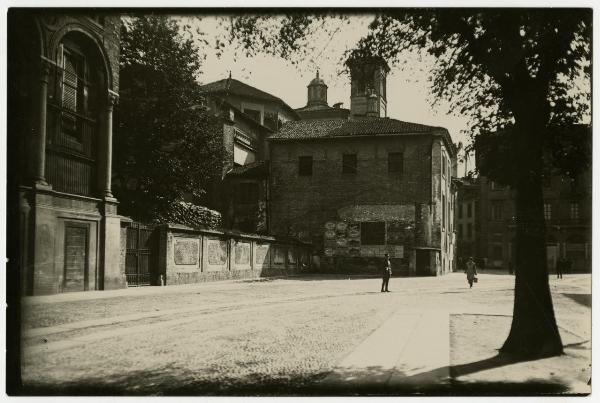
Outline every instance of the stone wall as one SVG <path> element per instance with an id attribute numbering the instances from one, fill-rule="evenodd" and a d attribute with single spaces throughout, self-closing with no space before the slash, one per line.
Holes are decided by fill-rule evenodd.
<path id="1" fill-rule="evenodd" d="M 310 245 L 294 240 L 238 233 L 206 230 L 197 230 L 173 224 L 159 227 L 160 234 L 158 270 L 164 277 L 166 285 L 183 284 L 232 279 L 248 279 L 273 276 L 281 276 L 297 274 L 310 267 Z"/>
<path id="2" fill-rule="evenodd" d="M 291 235 L 312 242 L 317 252 L 322 256 L 320 267 L 322 271 L 371 272 L 373 267 L 379 267 L 384 253 L 388 253 L 400 273 L 411 274 L 415 272 L 415 259 L 414 248 L 441 249 L 442 237 L 441 222 L 442 210 L 441 205 L 442 185 L 447 195 L 449 181 L 441 177 L 441 160 L 442 138 L 425 135 L 414 135 L 303 141 L 271 141 L 271 179 L 270 220 L 272 233 Z M 386 242 L 381 245 L 363 245 L 358 242 L 360 235 L 346 241 L 351 243 L 348 256 L 336 253 L 335 248 L 347 246 L 334 244 L 343 235 L 327 236 L 327 227 L 343 222 L 347 227 L 367 221 L 384 221 L 386 225 Z M 404 165 L 402 174 L 388 172 L 388 152 L 403 152 Z M 357 174 L 342 174 L 342 154 L 357 154 Z M 309 176 L 298 176 L 298 160 L 300 156 L 313 156 L 313 175 Z M 442 274 L 441 259 L 431 265 L 431 274 Z"/>

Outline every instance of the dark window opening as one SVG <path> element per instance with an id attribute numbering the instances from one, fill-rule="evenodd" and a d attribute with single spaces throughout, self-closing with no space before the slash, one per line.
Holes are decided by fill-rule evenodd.
<path id="1" fill-rule="evenodd" d="M 243 204 L 258 204 L 258 183 L 239 183 L 236 188 L 236 202 Z"/>
<path id="2" fill-rule="evenodd" d="M 500 203 L 494 203 L 492 206 L 492 219 L 495 220 L 502 220 L 503 211 L 502 210 L 502 204 Z"/>
<path id="3" fill-rule="evenodd" d="M 446 227 L 446 199 L 445 195 L 442 195 L 442 228 L 445 229 Z"/>
<path id="4" fill-rule="evenodd" d="M 442 153 L 442 159 L 441 163 L 442 167 L 442 175 L 445 176 L 446 174 L 446 160 L 445 155 L 446 154 Z"/>
<path id="5" fill-rule="evenodd" d="M 243 113 L 244 113 L 250 117 L 251 119 L 260 124 L 261 122 L 261 113 L 259 110 L 255 110 L 247 108 L 244 108 Z"/>
<path id="6" fill-rule="evenodd" d="M 347 174 L 356 174 L 357 172 L 357 155 L 355 154 L 344 154 L 342 157 L 342 173 Z"/>
<path id="7" fill-rule="evenodd" d="M 313 157 L 311 156 L 302 156 L 300 157 L 299 158 L 299 171 L 298 171 L 300 176 L 311 176 L 313 171 Z"/>
<path id="8" fill-rule="evenodd" d="M 403 172 L 403 153 L 397 152 L 393 152 L 395 153 L 388 153 L 388 172 L 393 173 L 397 173 L 402 174 Z"/>
<path id="9" fill-rule="evenodd" d="M 468 218 L 472 217 L 472 205 L 473 204 L 469 203 L 467 205 L 467 216 Z"/>
<path id="10" fill-rule="evenodd" d="M 385 222 L 361 222 L 361 244 L 366 245 L 381 245 L 385 244 Z"/>

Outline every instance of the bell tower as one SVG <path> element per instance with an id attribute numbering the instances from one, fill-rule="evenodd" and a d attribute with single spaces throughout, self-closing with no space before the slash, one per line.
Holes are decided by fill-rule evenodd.
<path id="1" fill-rule="evenodd" d="M 387 75 L 390 69 L 386 61 L 380 57 L 354 57 L 347 59 L 346 64 L 350 71 L 351 81 L 350 115 L 353 117 L 365 116 L 378 117 L 387 117 L 387 94 L 386 83 Z"/>

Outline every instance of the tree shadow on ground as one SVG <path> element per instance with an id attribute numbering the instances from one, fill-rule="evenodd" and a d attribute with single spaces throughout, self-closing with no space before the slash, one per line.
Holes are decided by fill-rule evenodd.
<path id="1" fill-rule="evenodd" d="M 202 374 L 187 373 L 181 369 L 165 368 L 155 371 L 139 371 L 126 373 L 120 376 L 102 377 L 98 376 L 58 385 L 54 384 L 41 384 L 29 385 L 21 391 L 26 395 L 119 395 L 145 396 L 150 395 L 175 396 L 348 396 L 362 395 L 395 396 L 412 395 L 453 396 L 487 395 L 504 396 L 572 394 L 564 381 L 558 377 L 544 379 L 526 378 L 522 382 L 506 381 L 461 381 L 459 377 L 524 361 L 504 354 L 500 354 L 482 360 L 465 364 L 447 366 L 410 375 L 400 371 L 392 371 L 388 368 L 370 367 L 359 370 L 337 371 L 331 372 L 263 375 L 255 374 L 236 378 L 224 376 L 219 378 L 205 379 L 201 378 Z"/>

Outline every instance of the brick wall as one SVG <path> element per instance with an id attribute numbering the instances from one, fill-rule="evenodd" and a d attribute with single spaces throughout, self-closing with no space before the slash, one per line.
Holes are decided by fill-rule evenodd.
<path id="1" fill-rule="evenodd" d="M 272 233 L 292 235 L 311 241 L 319 254 L 324 252 L 324 224 L 333 221 L 403 221 L 406 217 L 409 225 L 407 230 L 404 257 L 410 259 L 410 248 L 416 245 L 439 248 L 441 240 L 441 167 L 440 163 L 441 139 L 426 135 L 414 136 L 379 137 L 299 141 L 271 141 L 271 181 L 270 220 Z M 404 156 L 404 169 L 402 174 L 388 172 L 388 152 L 402 152 Z M 357 174 L 342 174 L 342 154 L 357 154 Z M 313 156 L 313 176 L 298 176 L 298 156 Z M 367 214 L 378 211 L 377 217 L 369 218 Z"/>

